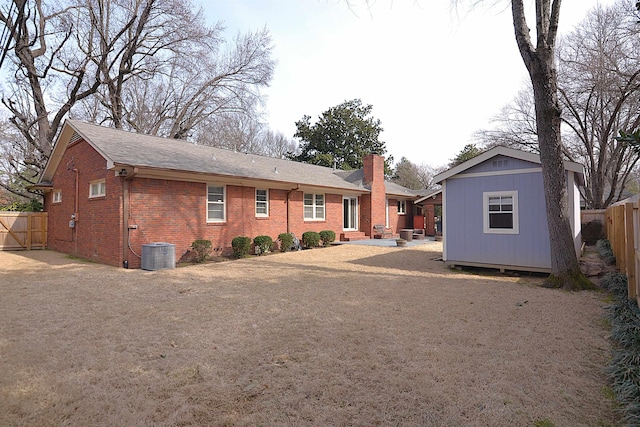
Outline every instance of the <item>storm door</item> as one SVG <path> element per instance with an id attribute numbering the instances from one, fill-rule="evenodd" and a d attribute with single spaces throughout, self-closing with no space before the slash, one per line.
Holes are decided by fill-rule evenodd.
<path id="1" fill-rule="evenodd" d="M 357 215 L 358 217 L 357 208 L 357 197 L 343 197 L 343 230 L 357 230 L 358 228 Z"/>

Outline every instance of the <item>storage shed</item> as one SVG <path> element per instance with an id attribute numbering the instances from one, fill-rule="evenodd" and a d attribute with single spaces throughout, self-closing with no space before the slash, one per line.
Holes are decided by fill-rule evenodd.
<path id="1" fill-rule="evenodd" d="M 471 266 L 540 272 L 551 272 L 551 260 L 541 163 L 538 155 L 504 147 L 496 147 L 438 175 L 433 179 L 442 186 L 443 204 L 443 259 L 448 266 Z M 564 162 L 568 194 L 567 204 L 576 254 L 579 254 L 581 244 L 580 223 L 580 199 L 579 186 L 584 185 L 584 170 L 582 165 L 571 162 Z"/>

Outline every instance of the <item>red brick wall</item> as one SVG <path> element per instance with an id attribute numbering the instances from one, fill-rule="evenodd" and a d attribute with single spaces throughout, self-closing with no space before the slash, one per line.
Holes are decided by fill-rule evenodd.
<path id="1" fill-rule="evenodd" d="M 397 209 L 398 201 L 397 199 L 393 199 L 389 198 L 389 226 L 396 234 L 400 229 L 409 228 L 413 228 L 413 205 L 410 201 L 406 201 L 406 214 L 399 214 Z"/>
<path id="2" fill-rule="evenodd" d="M 303 215 L 303 192 L 269 189 L 269 215 L 265 218 L 255 216 L 255 187 L 226 185 L 226 221 L 222 223 L 206 223 L 206 184 L 176 181 L 133 177 L 129 182 L 129 195 L 126 202 L 129 208 L 129 226 L 138 226 L 128 232 L 132 251 L 127 251 L 129 268 L 139 268 L 142 244 L 156 242 L 175 243 L 177 260 L 187 252 L 195 239 L 210 239 L 217 254 L 230 252 L 232 238 L 239 236 L 254 237 L 267 234 L 275 240 L 280 233 L 290 231 L 300 238 L 305 231 L 333 230 L 338 236 L 342 231 L 342 195 L 325 193 L 325 220 L 305 221 Z M 62 190 L 62 203 L 52 203 L 52 192 L 45 196 L 45 208 L 49 215 L 49 248 L 110 265 L 123 266 L 123 226 L 124 177 L 115 177 L 114 171 L 106 171 L 106 161 L 86 143 L 82 141 L 68 147 L 52 180 L 53 188 Z M 385 224 L 384 158 L 372 154 L 365 159 L 365 176 L 371 180 L 372 193 L 360 197 L 360 228 L 369 235 L 374 224 Z M 397 216 L 396 200 L 390 200 L 390 224 L 394 231 L 407 226 L 407 216 Z M 106 197 L 89 199 L 89 182 L 100 179 L 106 179 Z M 75 168 L 78 172 L 78 216 L 75 229 L 68 226 L 75 209 Z M 412 208 L 407 201 L 407 213 Z M 287 230 L 287 214 L 289 218 L 289 230 Z"/>
<path id="3" fill-rule="evenodd" d="M 386 224 L 386 192 L 384 180 L 384 157 L 377 155 L 371 154 L 363 157 L 364 178 L 365 184 L 371 187 L 371 193 L 361 197 L 361 207 L 360 230 L 370 237 L 373 233 L 373 225 Z"/>
<path id="4" fill-rule="evenodd" d="M 45 194 L 45 210 L 49 212 L 48 229 L 48 247 L 54 250 L 112 265 L 121 265 L 122 251 L 122 231 L 120 224 L 122 201 L 122 178 L 115 177 L 113 172 L 106 171 L 106 160 L 85 142 L 81 141 L 68 147 L 59 166 L 52 179 L 53 188 L 62 190 L 62 203 L 52 203 L 52 192 Z M 90 181 L 106 179 L 106 197 L 89 199 Z M 76 193 L 75 187 L 76 175 L 77 169 L 78 187 L 78 210 L 74 229 L 69 227 L 70 216 L 75 213 Z"/>
<path id="5" fill-rule="evenodd" d="M 140 256 L 143 244 L 155 242 L 168 242 L 176 245 L 176 258 L 181 258 L 189 249 L 193 241 L 199 239 L 211 240 L 215 254 L 227 254 L 231 252 L 231 242 L 234 237 L 246 236 L 252 239 L 259 235 L 269 235 L 275 242 L 279 234 L 287 232 L 287 190 L 269 189 L 269 217 L 255 217 L 255 187 L 226 186 L 226 222 L 216 223 L 206 221 L 206 184 L 154 179 L 134 178 L 131 183 L 130 196 L 130 215 L 129 224 L 138 226 L 130 231 L 131 248 Z M 326 209 L 325 213 L 326 219 L 321 221 L 305 221 L 303 217 L 303 192 L 291 192 L 289 209 L 290 221 L 290 231 L 295 233 L 298 238 L 306 231 L 334 230 L 338 235 L 342 229 L 342 195 L 325 194 Z M 140 258 L 130 253 L 128 265 L 132 268 L 140 268 Z"/>

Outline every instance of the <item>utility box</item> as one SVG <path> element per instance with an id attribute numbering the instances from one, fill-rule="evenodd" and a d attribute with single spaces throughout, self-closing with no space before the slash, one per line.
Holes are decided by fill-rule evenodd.
<path id="1" fill-rule="evenodd" d="M 171 269 L 175 268 L 175 245 L 173 244 L 161 242 L 156 242 L 142 245 L 141 264 L 141 269 L 152 271 L 166 269 Z"/>

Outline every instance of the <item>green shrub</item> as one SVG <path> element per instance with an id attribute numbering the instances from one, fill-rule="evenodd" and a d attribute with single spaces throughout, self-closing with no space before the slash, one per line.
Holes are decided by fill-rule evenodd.
<path id="1" fill-rule="evenodd" d="M 314 248 L 318 246 L 319 246 L 320 240 L 320 236 L 318 232 L 310 231 L 308 231 L 303 233 L 302 238 L 301 240 L 305 248 Z"/>
<path id="2" fill-rule="evenodd" d="M 597 241 L 605 238 L 604 232 L 604 228 L 602 222 L 598 220 L 593 220 L 585 224 L 582 224 L 581 229 L 582 238 L 585 243 L 589 245 L 596 244 Z"/>
<path id="3" fill-rule="evenodd" d="M 627 276 L 619 272 L 613 272 L 604 276 L 600 282 L 603 287 L 614 295 L 614 303 L 606 308 L 611 327 L 611 337 L 616 344 L 613 356 L 607 370 L 611 378 L 612 388 L 616 399 L 619 403 L 624 425 L 640 425 L 640 372 L 640 310 L 635 299 L 630 299 L 627 294 L 628 284 Z"/>
<path id="4" fill-rule="evenodd" d="M 292 234 L 290 233 L 281 233 L 278 237 L 281 252 L 285 252 L 290 251 L 293 245 L 294 239 Z"/>
<path id="5" fill-rule="evenodd" d="M 270 252 L 273 244 L 273 240 L 270 236 L 262 235 L 254 238 L 253 242 L 256 254 L 261 255 L 265 253 Z"/>
<path id="6" fill-rule="evenodd" d="M 212 248 L 212 243 L 210 240 L 198 239 L 193 242 L 191 246 L 193 250 L 194 254 L 194 261 L 198 263 L 202 263 L 209 258 Z"/>
<path id="7" fill-rule="evenodd" d="M 15 202 L 9 205 L 4 206 L 0 207 L 0 211 L 6 211 L 29 212 L 39 212 L 43 211 L 43 205 L 40 201 L 32 199 L 31 201 L 21 203 L 19 202 Z"/>
<path id="8" fill-rule="evenodd" d="M 599 255 L 607 265 L 612 265 L 616 263 L 616 258 L 612 250 L 609 240 L 605 239 L 601 239 L 596 242 L 596 248 Z"/>
<path id="9" fill-rule="evenodd" d="M 319 233 L 320 240 L 322 241 L 323 246 L 329 246 L 331 243 L 335 241 L 336 235 L 334 231 L 328 230 L 324 230 Z"/>
<path id="10" fill-rule="evenodd" d="M 246 256 L 250 253 L 251 247 L 251 240 L 249 237 L 241 236 L 233 238 L 232 243 L 233 253 L 236 258 L 242 258 Z"/>

